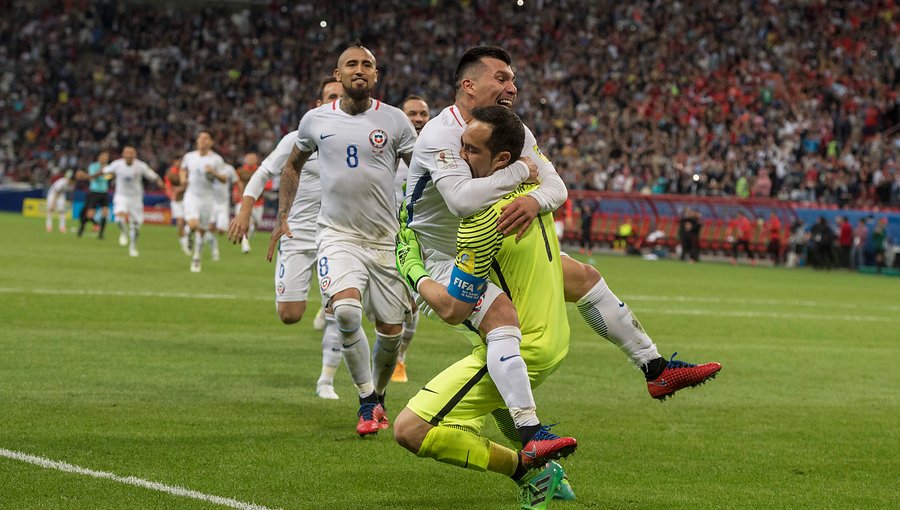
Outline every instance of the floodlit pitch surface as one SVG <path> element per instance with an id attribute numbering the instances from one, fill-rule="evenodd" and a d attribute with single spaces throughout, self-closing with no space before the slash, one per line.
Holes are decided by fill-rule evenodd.
<path id="1" fill-rule="evenodd" d="M 148 226 L 141 231 L 139 259 L 116 245 L 117 227 L 110 224 L 106 241 L 44 232 L 43 221 L 0 214 L 0 324 L 0 509 L 189 509 L 214 508 L 353 509 L 515 509 L 515 484 L 497 475 L 464 470 L 413 456 L 395 444 L 389 430 L 364 441 L 354 434 L 356 398 L 345 367 L 336 376 L 340 401 L 318 400 L 313 393 L 320 366 L 320 334 L 310 326 L 317 302 L 300 324 L 285 327 L 277 321 L 272 300 L 272 266 L 264 261 L 265 233 L 256 238 L 251 255 L 223 244 L 221 263 L 204 258 L 203 273 L 191 274 L 171 228 Z M 541 417 L 581 443 L 576 454 L 563 462 L 579 500 L 553 508 L 810 508 L 886 508 L 896 506 L 900 456 L 900 279 L 864 275 L 643 260 L 599 255 L 593 259 L 620 297 L 632 307 L 663 352 L 692 362 L 718 360 L 725 366 L 716 380 L 660 403 L 649 398 L 643 379 L 618 350 L 589 331 L 571 305 L 572 345 L 567 363 L 535 393 Z M 410 383 L 389 386 L 388 409 L 392 418 L 429 377 L 468 352 L 467 342 L 436 322 L 423 320 L 408 356 Z"/>

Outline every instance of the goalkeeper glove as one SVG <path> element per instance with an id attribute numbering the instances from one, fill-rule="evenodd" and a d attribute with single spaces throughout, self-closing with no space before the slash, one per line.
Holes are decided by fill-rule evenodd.
<path id="1" fill-rule="evenodd" d="M 408 222 L 408 213 L 406 200 L 403 200 L 398 211 L 398 219 L 401 229 L 406 229 Z M 405 183 L 404 186 L 405 189 Z"/>
<path id="2" fill-rule="evenodd" d="M 408 284 L 413 290 L 417 290 L 417 285 L 421 279 L 430 276 L 425 268 L 421 253 L 420 246 L 415 232 L 403 226 L 396 236 L 396 266 L 401 275 Z"/>

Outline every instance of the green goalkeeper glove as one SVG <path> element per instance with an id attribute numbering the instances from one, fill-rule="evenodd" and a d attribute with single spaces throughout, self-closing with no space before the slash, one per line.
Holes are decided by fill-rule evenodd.
<path id="1" fill-rule="evenodd" d="M 430 276 L 425 267 L 417 237 L 414 231 L 406 227 L 402 227 L 396 237 L 396 265 L 398 270 L 404 279 L 413 290 L 417 290 L 417 285 L 421 279 Z"/>
<path id="2" fill-rule="evenodd" d="M 408 213 L 406 200 L 403 200 L 398 211 L 398 219 L 401 229 L 405 229 L 408 224 Z M 405 183 L 404 185 L 404 191 L 405 189 Z"/>

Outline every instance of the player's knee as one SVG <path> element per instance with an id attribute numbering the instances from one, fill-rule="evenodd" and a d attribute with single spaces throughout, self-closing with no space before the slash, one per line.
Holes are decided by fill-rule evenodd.
<path id="1" fill-rule="evenodd" d="M 519 324 L 518 316 L 514 306 L 506 294 L 501 294 L 493 301 L 483 317 L 479 327 L 480 331 L 485 334 L 500 327 L 510 326 L 518 328 Z"/>
<path id="2" fill-rule="evenodd" d="M 333 311 L 336 323 L 340 331 L 348 333 L 358 330 L 361 326 L 362 314 L 362 307 L 360 302 L 355 299 L 342 299 L 333 303 Z"/>
<path id="3" fill-rule="evenodd" d="M 582 263 L 570 257 L 561 257 L 564 279 L 564 290 L 566 302 L 576 302 L 581 298 L 600 281 L 601 276 L 598 270 L 590 265 Z"/>
<path id="4" fill-rule="evenodd" d="M 403 328 L 403 324 L 394 324 L 376 323 L 376 331 L 384 336 L 391 337 L 397 336 L 401 335 Z"/>
<path id="5" fill-rule="evenodd" d="M 280 302 L 277 306 L 277 312 L 282 323 L 287 324 L 293 324 L 299 322 L 302 318 L 305 312 L 306 306 L 306 301 L 301 302 Z"/>
<path id="6" fill-rule="evenodd" d="M 420 418 L 407 408 L 404 408 L 394 421 L 393 430 L 394 437 L 398 444 L 416 455 L 421 448 L 422 443 L 430 425 Z M 423 431 L 422 423 L 426 426 Z"/>

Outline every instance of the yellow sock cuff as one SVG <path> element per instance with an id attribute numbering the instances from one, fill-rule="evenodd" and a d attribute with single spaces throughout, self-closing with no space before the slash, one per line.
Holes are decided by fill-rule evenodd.
<path id="1" fill-rule="evenodd" d="M 492 442 L 490 444 L 490 455 L 487 467 L 487 470 L 512 477 L 518 466 L 519 457 L 516 451 Z"/>

